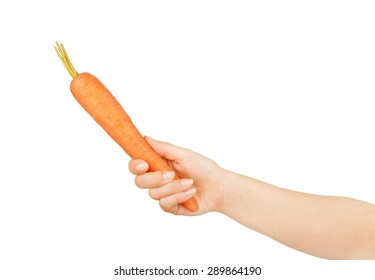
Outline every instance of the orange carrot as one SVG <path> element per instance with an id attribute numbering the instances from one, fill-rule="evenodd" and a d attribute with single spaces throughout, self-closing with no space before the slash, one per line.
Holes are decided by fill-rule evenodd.
<path id="1" fill-rule="evenodd" d="M 60 59 L 72 77 L 73 79 L 70 86 L 71 91 L 73 95 L 78 102 L 109 135 L 114 141 L 118 143 L 121 147 L 131 158 L 144 160 L 148 163 L 150 171 L 167 170 L 172 170 L 165 160 L 158 155 L 147 143 L 144 138 L 135 126 L 128 115 L 120 104 L 106 87 L 94 76 L 88 73 L 77 73 L 70 60 L 63 45 L 56 42 L 55 49 Z M 188 209 L 193 212 L 197 210 L 198 207 L 195 199 L 193 198 L 182 204 Z"/>

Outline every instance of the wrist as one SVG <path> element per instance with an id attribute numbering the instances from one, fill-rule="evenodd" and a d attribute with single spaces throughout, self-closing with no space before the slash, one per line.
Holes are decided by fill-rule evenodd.
<path id="1" fill-rule="evenodd" d="M 223 214 L 231 217 L 236 210 L 236 209 L 246 207 L 246 208 L 254 204 L 252 200 L 256 197 L 259 190 L 259 186 L 264 183 L 249 177 L 236 173 L 227 170 L 223 170 L 222 178 L 222 182 L 220 188 L 220 197 L 216 212 L 219 212 Z"/>
<path id="2" fill-rule="evenodd" d="M 214 211 L 219 213 L 226 214 L 231 207 L 232 204 L 235 196 L 233 194 L 235 190 L 234 186 L 236 185 L 236 177 L 240 176 L 240 175 L 224 169 L 222 169 L 220 173 L 220 179 L 217 190 L 217 200 L 216 205 Z"/>

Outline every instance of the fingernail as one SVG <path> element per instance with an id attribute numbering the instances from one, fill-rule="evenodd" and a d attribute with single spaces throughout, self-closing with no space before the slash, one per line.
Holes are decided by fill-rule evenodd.
<path id="1" fill-rule="evenodd" d="M 181 185 L 185 187 L 191 186 L 193 183 L 193 179 L 182 179 L 180 182 Z"/>
<path id="2" fill-rule="evenodd" d="M 196 194 L 196 189 L 194 188 L 192 188 L 184 192 L 186 196 L 189 196 L 194 194 L 195 192 Z"/>
<path id="3" fill-rule="evenodd" d="M 164 172 L 162 176 L 164 180 L 169 180 L 173 178 L 174 178 L 175 175 L 173 171 L 167 171 L 165 172 Z"/>
<path id="4" fill-rule="evenodd" d="M 137 169 L 135 170 L 141 171 L 146 170 L 148 167 L 147 163 L 143 163 L 145 162 L 138 164 L 135 168 Z"/>

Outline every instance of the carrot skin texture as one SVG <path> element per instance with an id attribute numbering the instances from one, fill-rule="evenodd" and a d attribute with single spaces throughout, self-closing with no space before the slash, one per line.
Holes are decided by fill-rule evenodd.
<path id="1" fill-rule="evenodd" d="M 70 85 L 70 88 L 73 95 L 78 102 L 91 116 L 126 153 L 133 159 L 141 159 L 146 161 L 149 166 L 149 171 L 168 170 L 172 170 L 165 160 L 163 159 L 149 146 L 144 138 L 135 126 L 130 118 L 121 105 L 99 79 L 88 73 L 84 72 L 75 76 Z M 197 210 L 198 206 L 195 199 L 193 198 L 183 203 L 186 208 L 193 212 Z"/>
<path id="2" fill-rule="evenodd" d="M 142 159 L 148 162 L 151 171 L 162 170 L 170 170 L 169 165 L 156 154 L 146 142 L 144 138 L 136 128 L 128 115 L 120 104 L 105 86 L 94 76 L 88 73 L 80 73 L 72 81 L 70 87 L 72 94 L 78 102 L 91 116 L 109 135 L 114 141 L 118 143 L 129 156 L 134 159 Z"/>

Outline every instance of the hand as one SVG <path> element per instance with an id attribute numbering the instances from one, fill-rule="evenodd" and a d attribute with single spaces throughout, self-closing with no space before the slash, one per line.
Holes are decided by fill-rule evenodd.
<path id="1" fill-rule="evenodd" d="M 149 194 L 152 199 L 159 200 L 160 207 L 165 211 L 178 215 L 198 215 L 212 211 L 218 211 L 223 201 L 223 179 L 225 171 L 213 161 L 201 155 L 189 150 L 175 146 L 171 144 L 154 140 L 146 136 L 147 142 L 159 155 L 165 159 L 174 171 L 165 171 L 147 172 L 148 166 L 145 161 L 138 159 L 131 160 L 129 163 L 129 169 L 132 174 L 136 175 L 135 180 L 136 185 L 143 189 L 149 189 Z M 192 213 L 180 204 L 188 200 L 194 196 L 198 204 L 198 210 Z M 173 180 L 175 174 L 183 179 Z"/>

